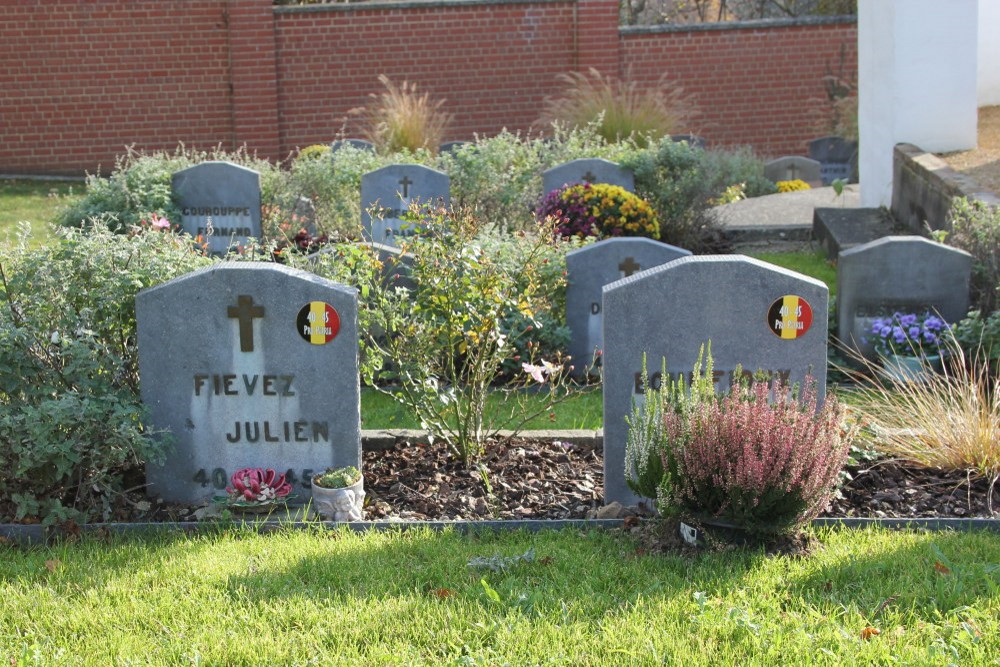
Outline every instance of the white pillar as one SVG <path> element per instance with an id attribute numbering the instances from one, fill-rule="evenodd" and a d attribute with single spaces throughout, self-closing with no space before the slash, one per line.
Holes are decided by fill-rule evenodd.
<path id="1" fill-rule="evenodd" d="M 979 0 L 978 33 L 978 106 L 1000 105 L 1000 0 Z"/>
<path id="2" fill-rule="evenodd" d="M 939 152 L 975 148 L 977 128 L 977 17 L 979 0 L 860 0 L 858 18 L 859 118 L 859 160 L 861 205 L 868 207 L 887 206 L 891 204 L 893 147 L 900 142 L 912 143 L 928 151 Z"/>

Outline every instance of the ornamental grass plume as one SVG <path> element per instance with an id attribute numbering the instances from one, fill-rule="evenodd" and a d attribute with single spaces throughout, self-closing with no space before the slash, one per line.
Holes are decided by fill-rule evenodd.
<path id="1" fill-rule="evenodd" d="M 921 359 L 922 371 L 919 379 L 897 377 L 868 360 L 858 358 L 864 366 L 864 375 L 856 374 L 863 382 L 852 394 L 851 404 L 873 435 L 875 448 L 882 453 L 928 468 L 949 471 L 965 471 L 972 477 L 983 477 L 995 483 L 1000 477 L 1000 386 L 991 381 L 988 355 L 981 347 L 969 357 L 950 332 L 944 336 L 943 350 L 946 359 L 941 372 L 936 372 L 927 359 Z"/>
<path id="2" fill-rule="evenodd" d="M 693 520 L 721 520 L 757 534 L 776 533 L 792 530 L 818 515 L 830 500 L 847 457 L 852 433 L 842 428 L 843 412 L 835 397 L 828 397 L 822 407 L 818 406 L 814 380 L 809 378 L 798 396 L 783 381 L 736 382 L 729 394 L 714 401 L 697 403 L 690 411 L 665 414 L 666 441 L 670 444 L 664 454 L 666 474 L 660 503 Z"/>
<path id="3" fill-rule="evenodd" d="M 595 122 L 597 131 L 608 143 L 632 139 L 640 148 L 664 136 L 686 130 L 690 121 L 698 115 L 692 96 L 663 76 L 653 86 L 605 75 L 591 67 L 588 72 L 572 72 L 558 77 L 566 86 L 559 95 L 546 99 L 539 124 L 547 126 L 556 123 L 582 128 Z"/>
<path id="4" fill-rule="evenodd" d="M 428 93 L 418 94 L 416 84 L 405 81 L 400 85 L 396 85 L 385 74 L 380 74 L 378 79 L 385 89 L 380 93 L 371 93 L 368 105 L 349 110 L 349 114 L 362 117 L 362 135 L 384 153 L 393 153 L 405 149 L 413 152 L 423 148 L 435 155 L 452 120 L 452 115 L 441 110 L 445 100 L 441 99 L 431 102 Z"/>

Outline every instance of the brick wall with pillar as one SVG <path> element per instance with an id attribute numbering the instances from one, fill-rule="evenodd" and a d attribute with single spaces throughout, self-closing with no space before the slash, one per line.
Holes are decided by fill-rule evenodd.
<path id="1" fill-rule="evenodd" d="M 233 146 L 238 147 L 245 144 L 262 158 L 282 159 L 279 127 L 277 61 L 273 5 L 272 0 L 228 0 L 227 5 L 229 28 L 230 79 L 232 90 Z"/>
<path id="2" fill-rule="evenodd" d="M 576 0 L 576 69 L 586 73 L 590 68 L 594 68 L 606 76 L 621 76 L 620 42 L 618 29 L 619 15 L 619 0 Z"/>

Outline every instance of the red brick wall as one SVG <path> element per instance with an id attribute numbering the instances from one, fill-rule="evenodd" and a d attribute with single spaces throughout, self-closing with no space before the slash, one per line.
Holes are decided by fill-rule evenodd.
<path id="1" fill-rule="evenodd" d="M 335 5 L 315 11 L 279 11 L 276 16 L 281 143 L 283 151 L 334 139 L 350 109 L 366 104 L 369 93 L 381 91 L 377 78 L 382 73 L 398 84 L 410 80 L 433 98 L 446 98 L 444 109 L 455 116 L 447 139 L 470 139 L 474 133 L 493 134 L 504 128 L 525 129 L 537 118 L 544 96 L 552 92 L 556 75 L 573 69 L 573 1 L 484 5 L 438 5 L 394 8 Z M 347 136 L 358 136 L 356 116 L 347 123 Z"/>
<path id="2" fill-rule="evenodd" d="M 297 147 L 333 139 L 349 109 L 365 104 L 368 93 L 379 91 L 378 74 L 418 83 L 419 89 L 447 99 L 445 108 L 456 116 L 448 139 L 530 128 L 546 95 L 556 90 L 558 73 L 594 67 L 608 74 L 625 73 L 652 84 L 664 71 L 696 97 L 703 114 L 693 129 L 715 145 L 749 144 L 765 155 L 805 153 L 805 141 L 822 133 L 824 72 L 838 66 L 841 46 L 846 44 L 849 69 L 856 69 L 856 24 L 835 22 L 779 27 L 763 25 L 666 31 L 618 30 L 616 0 L 514 0 L 288 7 L 273 8 L 270 0 L 85 0 L 0 0 L 0 173 L 70 173 L 109 168 L 127 144 L 143 149 L 173 149 L 179 141 L 196 148 L 247 146 L 262 156 L 278 160 Z M 358 132 L 350 120 L 347 135 Z"/>
<path id="3" fill-rule="evenodd" d="M 818 22 L 810 25 L 778 27 L 760 21 L 759 27 L 732 29 L 709 29 L 646 33 L 623 30 L 622 59 L 634 78 L 653 84 L 664 74 L 694 96 L 701 114 L 693 129 L 717 146 L 751 145 L 762 155 L 806 154 L 808 140 L 830 133 L 824 126 L 827 106 L 822 79 L 828 67 L 835 73 L 840 69 L 841 47 L 845 49 L 847 71 L 857 72 L 857 23 Z"/>
<path id="4" fill-rule="evenodd" d="M 190 146 L 210 147 L 218 143 L 232 144 L 231 96 L 228 84 L 228 53 L 225 2 L 140 0 L 4 0 L 0 13 L 0 173 L 81 173 L 85 170 L 109 169 L 127 144 L 146 149 L 174 148 L 180 139 Z"/>

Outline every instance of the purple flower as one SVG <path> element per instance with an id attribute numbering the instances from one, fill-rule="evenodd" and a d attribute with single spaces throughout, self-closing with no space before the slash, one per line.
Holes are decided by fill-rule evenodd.
<path id="1" fill-rule="evenodd" d="M 905 314 L 897 318 L 901 326 L 906 327 L 911 327 L 917 324 L 918 319 L 916 314 Z"/>
<path id="2" fill-rule="evenodd" d="M 892 333 L 894 341 L 898 344 L 903 344 L 906 340 L 906 336 L 904 332 L 901 327 L 897 326 L 892 328 Z"/>

